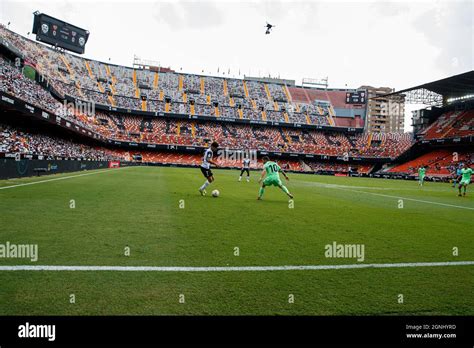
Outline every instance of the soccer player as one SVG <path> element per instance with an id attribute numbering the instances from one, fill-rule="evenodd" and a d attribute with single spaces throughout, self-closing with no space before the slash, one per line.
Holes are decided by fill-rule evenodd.
<path id="1" fill-rule="evenodd" d="M 461 164 L 459 164 L 455 170 L 453 183 L 453 187 L 455 188 L 457 183 L 457 178 L 459 178 L 460 177 L 462 173 L 461 172 L 463 168 L 463 165 Z"/>
<path id="2" fill-rule="evenodd" d="M 425 178 L 426 168 L 425 166 L 420 166 L 419 170 L 418 168 L 419 184 L 421 186 L 423 186 L 424 178 Z"/>
<path id="3" fill-rule="evenodd" d="M 263 156 L 264 168 L 260 178 L 258 181 L 261 185 L 257 199 L 261 200 L 265 190 L 265 186 L 275 186 L 279 187 L 282 191 L 286 193 L 288 197 L 293 198 L 293 196 L 288 190 L 282 183 L 279 176 L 280 171 L 287 181 L 289 181 L 288 177 L 278 164 L 270 160 L 268 156 Z"/>
<path id="4" fill-rule="evenodd" d="M 210 168 L 211 164 L 217 167 L 218 165 L 213 159 L 214 152 L 218 149 L 218 142 L 212 142 L 211 147 L 205 150 L 204 154 L 200 168 L 202 173 L 206 179 L 203 185 L 198 189 L 202 196 L 206 196 L 206 189 L 210 183 L 212 183 L 214 180 L 213 174 Z"/>
<path id="5" fill-rule="evenodd" d="M 243 173 L 245 172 L 247 173 L 247 177 L 246 179 L 248 183 L 250 178 L 249 175 L 250 159 L 246 158 L 243 161 L 243 166 L 240 173 L 239 179 L 238 181 L 240 182 L 242 178 Z"/>
<path id="6" fill-rule="evenodd" d="M 467 187 L 470 183 L 471 176 L 474 172 L 467 163 L 466 164 L 465 162 L 464 167 L 461 171 L 461 176 L 457 179 L 459 180 L 460 179 L 458 188 L 459 192 L 458 196 L 462 196 L 461 194 L 461 190 L 464 186 L 464 188 L 463 196 L 466 196 L 466 193 Z"/>

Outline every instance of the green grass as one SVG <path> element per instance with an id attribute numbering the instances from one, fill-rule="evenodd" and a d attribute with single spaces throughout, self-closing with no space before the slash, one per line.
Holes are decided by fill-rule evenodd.
<path id="1" fill-rule="evenodd" d="M 38 244 L 39 260 L 35 263 L 22 259 L 0 259 L 0 265 L 22 265 L 209 266 L 324 265 L 360 263 L 354 259 L 325 257 L 325 245 L 333 243 L 364 244 L 366 263 L 474 261 L 474 191 L 461 199 L 448 184 L 428 183 L 421 189 L 412 181 L 335 177 L 291 174 L 288 187 L 295 196 L 294 208 L 290 208 L 287 197 L 277 188 L 267 188 L 263 201 L 257 201 L 257 172 L 252 172 L 252 182 L 237 182 L 238 171 L 215 170 L 216 181 L 207 190 L 220 189 L 220 198 L 201 197 L 196 189 L 204 182 L 199 169 L 132 167 L 98 174 L 0 190 L 0 243 Z M 421 314 L 474 315 L 474 266 L 441 267 L 299 271 L 166 273 L 160 272 L 64 272 L 0 271 L 0 315 L 98 315 L 140 314 L 149 315 L 173 314 L 246 315 L 320 315 Z M 0 181 L 0 187 L 76 174 L 68 174 L 47 177 Z M 69 294 L 76 294 L 76 304 L 69 304 Z M 130 247 L 131 256 L 124 256 L 124 247 Z M 295 303 L 288 303 L 289 294 L 295 295 Z M 185 303 L 179 303 L 179 294 L 185 294 Z M 459 248 L 459 256 L 453 256 L 453 247 Z M 398 303 L 398 294 L 403 294 L 404 303 Z M 234 256 L 234 247 L 239 247 L 240 255 Z M 77 207 L 70 209 L 70 200 L 74 200 Z"/>
<path id="2" fill-rule="evenodd" d="M 23 75 L 27 77 L 34 81 L 35 79 L 36 74 L 36 70 L 32 67 L 28 65 L 25 65 L 23 69 Z"/>

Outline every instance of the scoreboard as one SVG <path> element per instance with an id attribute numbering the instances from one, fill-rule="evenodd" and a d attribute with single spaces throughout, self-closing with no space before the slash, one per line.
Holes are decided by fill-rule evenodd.
<path id="1" fill-rule="evenodd" d="M 366 91 L 357 91 L 355 92 L 347 92 L 346 95 L 346 104 L 365 104 L 366 102 Z"/>
<path id="2" fill-rule="evenodd" d="M 88 39 L 89 35 L 88 31 L 55 18 L 48 15 L 37 12 L 34 13 L 33 33 L 36 34 L 36 40 L 69 50 L 76 53 L 83 54 L 85 50 L 85 45 Z"/>

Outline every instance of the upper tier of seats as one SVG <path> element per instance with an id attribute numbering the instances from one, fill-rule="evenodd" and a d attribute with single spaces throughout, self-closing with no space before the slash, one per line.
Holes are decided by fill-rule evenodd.
<path id="1" fill-rule="evenodd" d="M 247 148 L 271 151 L 342 156 L 346 154 L 357 157 L 396 157 L 409 148 L 412 143 L 411 135 L 394 133 L 380 134 L 350 134 L 293 128 L 241 125 L 232 123 L 192 121 L 185 120 L 181 121 L 160 117 L 133 116 L 128 114 L 98 111 L 90 115 L 83 114 L 71 105 L 65 105 L 54 98 L 38 84 L 23 75 L 18 68 L 7 61 L 0 56 L 0 62 L 3 68 L 0 77 L 0 90 L 17 97 L 103 136 L 108 139 L 137 142 L 170 145 L 206 146 L 211 139 L 219 142 L 221 146 L 237 149 Z"/>
<path id="2" fill-rule="evenodd" d="M 164 112 L 255 120 L 284 122 L 328 126 L 338 126 L 342 124 L 333 120 L 336 116 L 334 108 L 354 108 L 344 102 L 345 91 L 319 90 L 288 86 L 274 83 L 267 83 L 237 79 L 136 69 L 86 59 L 67 53 L 56 51 L 13 32 L 0 25 L 0 34 L 10 47 L 18 49 L 25 57 L 42 75 L 47 77 L 56 90 L 63 94 L 67 94 L 76 98 L 106 105 L 141 111 Z M 343 122 L 346 127 L 363 127 L 363 122 L 359 121 L 366 109 L 360 108 L 353 114 L 360 119 L 347 119 Z"/>
<path id="3" fill-rule="evenodd" d="M 466 110 L 464 111 L 451 111 L 443 114 L 422 132 L 420 133 L 425 140 L 470 136 L 474 135 L 474 110 Z"/>

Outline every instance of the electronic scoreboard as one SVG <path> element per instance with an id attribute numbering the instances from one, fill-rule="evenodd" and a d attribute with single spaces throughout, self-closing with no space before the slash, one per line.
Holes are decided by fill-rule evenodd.
<path id="1" fill-rule="evenodd" d="M 366 102 L 366 91 L 356 91 L 354 92 L 347 92 L 346 95 L 346 104 L 365 104 Z"/>
<path id="2" fill-rule="evenodd" d="M 89 35 L 88 31 L 45 14 L 39 13 L 37 10 L 34 14 L 33 33 L 36 34 L 36 40 L 69 50 L 76 53 L 83 54 L 85 50 L 85 45 L 88 39 Z"/>

